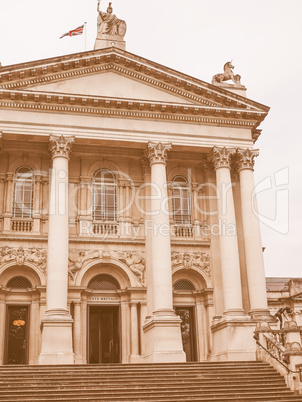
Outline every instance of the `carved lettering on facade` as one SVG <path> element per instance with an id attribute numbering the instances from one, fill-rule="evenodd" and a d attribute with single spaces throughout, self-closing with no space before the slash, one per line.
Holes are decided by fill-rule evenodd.
<path id="1" fill-rule="evenodd" d="M 27 262 L 33 263 L 36 266 L 42 271 L 45 272 L 47 267 L 47 250 L 38 248 L 25 248 L 21 247 L 17 248 L 3 247 L 0 252 L 0 265 L 10 262 L 14 262 L 19 266 L 23 265 Z"/>
<path id="2" fill-rule="evenodd" d="M 191 252 L 177 252 L 173 251 L 171 256 L 172 264 L 172 269 L 177 268 L 175 267 L 181 266 L 186 269 L 190 269 L 194 266 L 200 269 L 210 278 L 211 276 L 210 260 L 210 256 L 208 253 L 198 252 L 195 253 Z"/>

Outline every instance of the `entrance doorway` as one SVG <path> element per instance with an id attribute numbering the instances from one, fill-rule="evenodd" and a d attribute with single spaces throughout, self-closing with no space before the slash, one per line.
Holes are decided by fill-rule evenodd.
<path id="1" fill-rule="evenodd" d="M 89 348 L 88 359 L 88 363 L 116 363 L 120 362 L 119 339 L 119 306 L 89 306 L 89 320 L 88 324 L 89 332 L 88 342 Z"/>
<path id="2" fill-rule="evenodd" d="M 6 333 L 6 337 L 4 359 L 4 364 L 28 364 L 28 344 L 29 322 L 29 313 L 28 306 L 7 306 Z"/>
<path id="3" fill-rule="evenodd" d="M 196 361 L 196 345 L 195 328 L 194 311 L 194 307 L 175 307 L 175 312 L 181 319 L 181 330 L 183 346 L 184 351 L 186 354 L 186 361 L 188 362 L 192 361 Z"/>

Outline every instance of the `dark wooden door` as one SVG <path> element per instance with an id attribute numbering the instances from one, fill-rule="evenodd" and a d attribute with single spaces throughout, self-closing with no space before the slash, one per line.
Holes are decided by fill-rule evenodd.
<path id="1" fill-rule="evenodd" d="M 117 363 L 120 361 L 119 356 L 119 307 L 113 306 L 114 307 L 104 306 L 106 307 L 98 306 L 90 306 L 89 311 L 89 363 Z"/>
<path id="2" fill-rule="evenodd" d="M 7 306 L 6 332 L 6 336 L 4 360 L 5 364 L 28 364 L 28 344 L 29 322 L 29 313 L 28 306 Z"/>

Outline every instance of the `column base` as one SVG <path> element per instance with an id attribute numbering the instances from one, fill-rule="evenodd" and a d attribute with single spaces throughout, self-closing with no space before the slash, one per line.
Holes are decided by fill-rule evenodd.
<path id="1" fill-rule="evenodd" d="M 249 312 L 249 314 L 254 320 L 261 321 L 272 322 L 276 322 L 276 318 L 272 316 L 269 310 L 267 309 L 254 309 Z"/>
<path id="2" fill-rule="evenodd" d="M 74 364 L 74 357 L 72 341 L 72 325 L 73 321 L 68 312 L 64 310 L 60 311 L 47 311 L 42 321 L 42 342 L 41 351 L 38 362 L 41 365 L 72 364 Z"/>
<path id="3" fill-rule="evenodd" d="M 211 361 L 241 361 L 256 360 L 256 343 L 253 337 L 256 324 L 249 316 L 238 317 L 224 316 L 211 327 L 213 339 L 213 345 L 211 357 Z"/>
<path id="4" fill-rule="evenodd" d="M 146 348 L 144 356 L 144 362 L 153 363 L 161 363 L 182 362 L 186 362 L 186 356 L 183 350 L 180 323 L 181 323 L 181 319 L 175 315 L 174 310 L 163 310 L 154 312 L 152 316 L 146 321 L 143 327 L 145 338 L 145 342 Z"/>

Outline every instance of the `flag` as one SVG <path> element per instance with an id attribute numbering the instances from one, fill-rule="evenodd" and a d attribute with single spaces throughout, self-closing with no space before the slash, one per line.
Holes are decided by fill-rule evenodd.
<path id="1" fill-rule="evenodd" d="M 74 36 L 83 34 L 84 26 L 85 25 L 82 25 L 76 28 L 77 29 L 70 30 L 70 31 L 63 34 L 60 38 L 60 39 L 66 36 Z"/>

